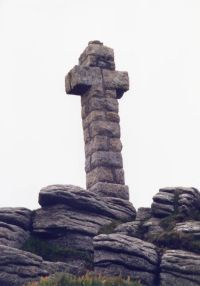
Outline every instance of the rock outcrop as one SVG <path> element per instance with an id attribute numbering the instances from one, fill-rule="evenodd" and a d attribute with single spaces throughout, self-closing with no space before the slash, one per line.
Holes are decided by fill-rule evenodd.
<path id="1" fill-rule="evenodd" d="M 32 212 L 29 210 L 25 208 L 0 208 L 0 245 L 4 245 L 17 248 L 20 248 L 28 238 L 29 236 L 31 225 L 31 216 Z"/>
<path id="2" fill-rule="evenodd" d="M 18 249 L 0 245 L 0 251 L 1 255 L 0 264 L 0 285 L 5 286 L 20 286 L 24 285 L 29 282 L 39 280 L 41 277 L 48 276 L 54 273 L 62 271 L 75 274 L 81 274 L 78 268 L 72 267 L 64 263 L 59 263 L 47 262 L 42 259 L 42 257 Z"/>
<path id="3" fill-rule="evenodd" d="M 156 274 L 158 270 L 158 256 L 156 251 L 156 247 L 152 244 L 139 239 L 130 237 L 123 234 L 118 234 L 102 235 L 104 234 L 94 237 L 94 261 L 95 271 L 97 274 L 101 274 L 109 276 L 118 276 L 129 277 L 140 280 L 143 285 L 155 285 L 156 281 Z"/>
<path id="4" fill-rule="evenodd" d="M 170 188 L 162 189 L 154 196 L 152 208 L 141 208 L 136 212 L 130 201 L 118 197 L 104 196 L 75 186 L 67 185 L 53 185 L 42 189 L 39 196 L 40 209 L 33 211 L 22 208 L 6 208 L 0 209 L 0 250 L 2 255 L 0 265 L 0 285 L 9 286 L 21 286 L 31 281 L 36 281 L 44 276 L 48 276 L 60 271 L 80 275 L 89 270 L 105 276 L 116 276 L 120 275 L 125 278 L 129 277 L 140 281 L 141 285 L 154 286 L 165 286 L 169 285 L 178 286 L 195 286 L 200 285 L 200 205 L 199 192 L 192 188 Z"/>
<path id="5" fill-rule="evenodd" d="M 159 194 L 158 192 L 153 198 L 152 208 L 152 212 L 155 216 L 160 217 L 165 217 L 169 215 L 178 212 L 187 215 L 193 211 L 195 210 L 199 210 L 200 208 L 200 195 L 197 189 L 193 188 L 186 188 L 179 187 L 175 188 L 164 188 L 159 190 Z"/>
<path id="6" fill-rule="evenodd" d="M 78 187 L 67 185 L 57 185 L 51 186 L 42 189 L 39 196 L 39 203 L 41 204 L 42 208 L 35 211 L 33 218 L 33 232 L 34 234 L 44 238 L 48 236 L 48 240 L 54 243 L 58 243 L 65 246 L 83 250 L 93 251 L 93 246 L 92 242 L 94 237 L 100 232 L 102 227 L 111 225 L 113 221 L 120 222 L 134 219 L 136 214 L 135 210 L 129 201 L 117 198 L 105 197 L 101 198 L 99 195 L 82 189 Z"/>
<path id="7" fill-rule="evenodd" d="M 160 282 L 160 286 L 167 286 L 171 285 L 176 286 L 195 286 L 200 285 L 200 256 L 193 253 L 180 250 L 167 250 L 162 257 L 161 266 Z"/>

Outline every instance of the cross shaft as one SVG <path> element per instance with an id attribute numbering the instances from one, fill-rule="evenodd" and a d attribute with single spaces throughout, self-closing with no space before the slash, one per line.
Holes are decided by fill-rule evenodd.
<path id="1" fill-rule="evenodd" d="M 65 80 L 66 94 L 81 95 L 82 117 L 82 121 L 85 145 L 85 161 L 86 181 L 87 189 L 105 196 L 117 197 L 125 199 L 129 199 L 129 195 L 128 188 L 125 184 L 122 155 L 121 154 L 122 146 L 120 138 L 120 127 L 119 123 L 120 119 L 118 113 L 118 101 L 129 88 L 129 80 L 127 72 L 115 71 L 114 54 L 113 49 L 107 47 L 98 41 L 89 42 L 88 46 L 79 58 L 79 65 L 76 65 L 67 75 Z"/>

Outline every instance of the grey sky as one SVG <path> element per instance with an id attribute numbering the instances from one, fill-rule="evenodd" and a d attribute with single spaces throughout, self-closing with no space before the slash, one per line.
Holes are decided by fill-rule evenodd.
<path id="1" fill-rule="evenodd" d="M 160 187 L 177 185 L 200 187 L 200 73 L 200 0 L 127 0 L 123 1 L 109 0 L 17 0 L 0 0 L 0 75 L 1 79 L 0 90 L 0 166 L 1 206 L 25 206 L 31 208 L 38 208 L 37 200 L 40 188 L 50 184 L 61 183 L 85 186 L 83 139 L 80 112 L 80 97 L 66 95 L 64 91 L 64 76 L 77 62 L 80 54 L 87 45 L 88 41 L 96 39 L 115 49 L 115 59 L 117 70 L 124 70 L 129 72 L 131 88 L 120 101 L 120 110 L 124 163 L 126 182 L 130 187 L 131 200 L 136 207 L 150 205 L 152 197 Z"/>

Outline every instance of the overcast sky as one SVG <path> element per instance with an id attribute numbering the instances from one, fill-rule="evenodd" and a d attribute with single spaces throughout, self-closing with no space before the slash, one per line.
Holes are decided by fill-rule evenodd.
<path id="1" fill-rule="evenodd" d="M 130 189 L 131 200 L 135 207 L 150 206 L 152 197 L 162 186 L 193 186 L 200 189 L 200 0 L 100 0 L 0 0 L 0 154 L 0 191 L 1 195 L 0 206 L 23 206 L 33 209 L 38 207 L 38 193 L 41 188 L 50 184 L 72 184 L 85 187 L 84 150 L 79 97 L 65 94 L 64 87 L 64 76 L 78 62 L 78 58 L 90 40 L 99 40 L 108 46 L 114 48 L 116 66 L 117 70 L 128 71 L 130 79 L 130 89 L 120 101 L 120 110 L 125 176 Z"/>

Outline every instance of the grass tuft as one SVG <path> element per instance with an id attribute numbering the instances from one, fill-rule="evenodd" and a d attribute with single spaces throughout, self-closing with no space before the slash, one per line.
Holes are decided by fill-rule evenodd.
<path id="1" fill-rule="evenodd" d="M 76 277 L 72 275 L 61 273 L 57 273 L 54 277 L 50 278 L 47 277 L 43 278 L 38 282 L 32 282 L 26 285 L 27 286 L 142 286 L 139 282 L 131 280 L 132 279 L 128 278 L 125 280 L 120 277 L 116 277 L 112 278 L 110 277 L 96 276 L 93 274 L 89 273 L 81 277 Z"/>

